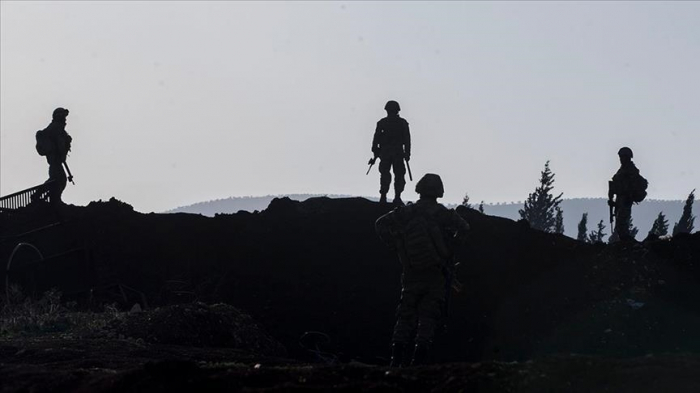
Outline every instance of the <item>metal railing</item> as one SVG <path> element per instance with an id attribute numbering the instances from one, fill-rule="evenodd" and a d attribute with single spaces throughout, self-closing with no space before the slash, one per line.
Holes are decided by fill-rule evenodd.
<path id="1" fill-rule="evenodd" d="M 40 185 L 17 192 L 6 196 L 0 197 L 0 213 L 5 211 L 18 209 L 27 206 L 33 202 L 43 200 L 50 202 L 50 193 L 52 182 L 47 182 Z"/>

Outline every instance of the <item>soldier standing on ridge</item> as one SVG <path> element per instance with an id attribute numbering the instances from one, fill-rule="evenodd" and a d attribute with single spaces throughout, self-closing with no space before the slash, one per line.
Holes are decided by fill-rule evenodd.
<path id="1" fill-rule="evenodd" d="M 46 183 L 53 182 L 50 190 L 51 202 L 57 205 L 62 203 L 61 197 L 68 180 L 72 180 L 72 176 L 67 177 L 63 167 L 71 147 L 72 137 L 65 131 L 66 121 L 69 111 L 59 107 L 54 110 L 52 117 L 52 122 L 43 130 L 37 132 L 36 137 L 37 143 L 36 147 L 37 151 L 40 155 L 45 156 L 49 165 L 49 178 Z"/>
<path id="2" fill-rule="evenodd" d="M 631 211 L 633 203 L 640 203 L 646 196 L 646 191 L 648 184 L 647 180 L 642 177 L 639 170 L 632 161 L 633 153 L 631 149 L 627 147 L 622 147 L 618 152 L 621 166 L 617 172 L 609 183 L 608 204 L 611 209 L 611 221 L 614 215 L 614 230 L 609 240 L 613 242 L 617 240 L 626 241 L 634 240 L 630 233 Z"/>
<path id="3" fill-rule="evenodd" d="M 378 236 L 390 247 L 396 250 L 403 268 L 401 300 L 396 313 L 397 317 L 392 339 L 391 367 L 399 367 L 410 361 L 411 366 L 425 363 L 437 327 L 446 308 L 448 292 L 454 284 L 454 270 L 453 245 L 464 242 L 469 226 L 458 214 L 438 203 L 437 198 L 443 197 L 444 191 L 442 181 L 437 174 L 427 174 L 416 184 L 416 191 L 420 196 L 419 202 L 399 207 L 379 218 L 375 225 Z M 412 358 L 407 357 L 406 352 L 414 345 Z"/>
<path id="4" fill-rule="evenodd" d="M 372 146 L 373 158 L 369 161 L 372 165 L 378 157 L 380 160 L 379 168 L 380 176 L 380 203 L 387 203 L 386 195 L 389 189 L 392 179 L 390 171 L 393 168 L 395 179 L 394 186 L 395 194 L 394 203 L 399 205 L 403 204 L 400 196 L 404 189 L 406 183 L 405 178 L 406 168 L 404 164 L 404 159 L 407 163 L 410 159 L 411 145 L 409 127 L 408 122 L 399 116 L 400 107 L 398 103 L 392 100 L 387 102 L 385 106 L 387 116 L 378 122 L 373 139 Z"/>

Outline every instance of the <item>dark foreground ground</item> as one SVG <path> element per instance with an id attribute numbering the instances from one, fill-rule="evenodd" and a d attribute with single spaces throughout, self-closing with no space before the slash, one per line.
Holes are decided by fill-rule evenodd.
<path id="1" fill-rule="evenodd" d="M 700 392 L 700 356 L 660 355 L 621 359 L 574 355 L 554 356 L 523 362 L 499 362 L 453 363 L 411 368 L 398 369 L 354 363 L 334 365 L 302 364 L 277 358 L 253 357 L 232 349 L 207 349 L 170 345 L 146 344 L 131 340 L 73 340 L 47 337 L 40 339 L 17 341 L 0 341 L 0 355 L 3 360 L 0 369 L 1 392 L 119 392 L 218 391 L 307 391 L 311 390 L 424 392 L 429 391 L 482 392 Z"/>
<path id="2" fill-rule="evenodd" d="M 388 207 L 362 199 L 314 198 L 304 202 L 276 199 L 266 211 L 207 217 L 185 214 L 140 214 L 120 201 L 97 202 L 85 207 L 67 206 L 57 226 L 44 206 L 34 206 L 0 215 L 0 261 L 7 261 L 18 243 L 32 243 L 46 256 L 42 262 L 28 246 L 16 253 L 10 272 L 0 271 L 0 286 L 21 284 L 23 292 L 5 296 L 0 327 L 0 391 L 130 391 L 213 390 L 250 391 L 347 389 L 352 390 L 526 392 L 698 392 L 700 383 L 700 234 L 611 245 L 582 243 L 568 237 L 531 230 L 526 223 L 487 216 L 466 208 L 458 211 L 473 227 L 468 244 L 457 250 L 464 292 L 451 298 L 449 318 L 432 351 L 435 366 L 387 370 L 391 332 L 399 291 L 400 268 L 395 256 L 378 241 L 372 224 Z M 33 301 L 54 286 L 63 294 Z"/>

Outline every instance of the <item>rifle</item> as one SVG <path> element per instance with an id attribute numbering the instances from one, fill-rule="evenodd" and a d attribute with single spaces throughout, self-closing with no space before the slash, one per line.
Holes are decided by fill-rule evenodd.
<path id="1" fill-rule="evenodd" d="M 66 170 L 68 174 L 68 181 L 70 181 L 74 186 L 75 184 L 73 180 L 73 176 L 67 163 L 64 160 L 63 165 L 64 165 Z"/>
<path id="2" fill-rule="evenodd" d="M 409 162 L 408 160 L 405 160 L 408 171 L 410 181 L 413 181 L 412 174 Z"/>
<path id="3" fill-rule="evenodd" d="M 375 163 L 376 161 L 376 157 L 372 157 L 368 162 L 368 166 L 369 165 L 368 169 L 366 173 L 366 175 L 368 175 L 371 169 Z"/>
<path id="4" fill-rule="evenodd" d="M 614 221 L 615 213 L 614 209 L 615 209 L 613 205 L 610 205 L 609 208 L 610 220 L 611 228 L 614 228 Z"/>
<path id="5" fill-rule="evenodd" d="M 614 195 L 614 183 L 611 181 L 609 181 L 609 190 L 608 195 L 609 199 L 608 200 L 611 229 L 612 228 L 614 227 L 613 221 L 614 223 L 615 211 L 615 207 L 613 203 L 611 203 Z"/>

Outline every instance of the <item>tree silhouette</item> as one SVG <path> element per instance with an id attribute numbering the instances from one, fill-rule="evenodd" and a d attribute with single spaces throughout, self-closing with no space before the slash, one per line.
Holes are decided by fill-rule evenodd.
<path id="1" fill-rule="evenodd" d="M 673 233 L 674 236 L 680 233 L 691 233 L 694 228 L 694 223 L 695 217 L 692 212 L 693 205 L 695 197 L 694 193 L 695 189 L 689 194 L 686 200 L 683 210 L 683 212 L 678 223 L 674 224 Z"/>
<path id="2" fill-rule="evenodd" d="M 592 243 L 604 242 L 604 236 L 605 238 L 606 234 L 604 231 L 606 227 L 603 220 L 600 220 L 600 221 L 597 226 L 597 230 L 596 231 L 592 231 L 589 235 L 589 242 Z"/>
<path id="3" fill-rule="evenodd" d="M 588 234 L 587 229 L 588 213 L 583 213 L 582 217 L 578 225 L 578 231 L 577 240 L 586 242 L 585 241 L 587 240 L 587 236 Z"/>
<path id="4" fill-rule="evenodd" d="M 639 231 L 637 227 L 633 225 L 633 219 L 631 216 L 630 219 L 628 223 L 628 232 L 632 238 L 632 239 L 636 239 L 636 237 Z"/>
<path id="5" fill-rule="evenodd" d="M 554 179 L 554 174 L 549 167 L 549 161 L 546 161 L 544 170 L 541 173 L 539 185 L 534 192 L 530 194 L 524 204 L 523 209 L 518 210 L 521 218 L 527 220 L 532 228 L 546 232 L 550 232 L 554 231 L 556 223 L 556 211 L 560 204 L 563 193 L 555 197 L 552 194 Z"/>
<path id="6" fill-rule="evenodd" d="M 469 202 L 470 198 L 469 198 L 468 194 L 465 193 L 465 195 L 462 201 L 461 205 L 467 207 L 465 208 L 473 209 L 473 207 Z"/>
<path id="7" fill-rule="evenodd" d="M 555 223 L 554 226 L 554 233 L 560 234 L 564 234 L 563 212 L 558 206 L 556 209 Z"/>
<path id="8" fill-rule="evenodd" d="M 663 212 L 659 212 L 659 213 L 656 219 L 653 223 L 650 232 L 651 235 L 660 236 L 664 236 L 668 234 L 669 225 Z"/>

